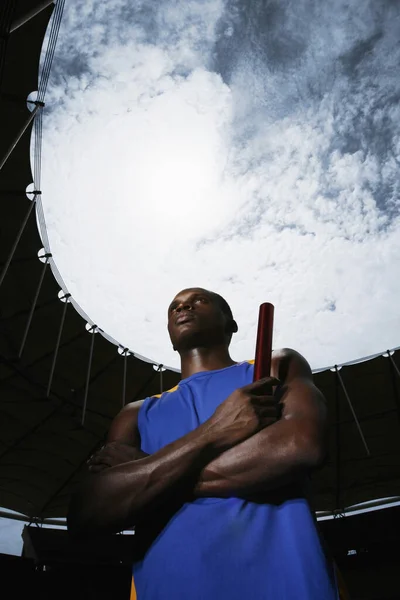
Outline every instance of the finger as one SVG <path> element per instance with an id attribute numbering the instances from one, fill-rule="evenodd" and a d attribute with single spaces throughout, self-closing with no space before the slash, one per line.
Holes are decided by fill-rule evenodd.
<path id="1" fill-rule="evenodd" d="M 260 425 L 260 429 L 265 429 L 272 425 L 273 425 L 277 422 L 277 418 L 267 417 L 265 417 L 261 420 Z"/>
<path id="2" fill-rule="evenodd" d="M 270 415 L 272 416 L 281 414 L 281 407 L 279 403 L 275 401 L 261 402 L 259 397 L 255 397 L 255 399 L 251 402 L 257 414 L 262 415 Z"/>
<path id="3" fill-rule="evenodd" d="M 97 473 L 109 468 L 109 466 L 104 464 L 98 464 L 96 465 L 89 465 L 88 468 L 89 472 L 92 473 Z"/>
<path id="4" fill-rule="evenodd" d="M 93 467 L 95 468 L 99 467 L 103 468 L 108 468 L 113 466 L 116 464 L 115 461 L 104 459 L 105 460 L 95 462 L 90 464 L 89 467 Z"/>
<path id="5" fill-rule="evenodd" d="M 119 461 L 113 456 L 109 453 L 103 452 L 98 454 L 97 454 L 92 457 L 87 462 L 88 465 L 99 465 L 105 464 L 103 465 L 111 466 L 117 462 L 121 462 L 119 459 Z"/>
<path id="6" fill-rule="evenodd" d="M 97 454 L 92 455 L 87 462 L 89 464 L 93 464 L 100 463 L 104 461 L 107 455 L 104 453 L 95 453 Z"/>
<path id="7" fill-rule="evenodd" d="M 280 381 L 278 378 L 269 376 L 260 379 L 250 384 L 249 385 L 256 389 L 257 387 L 261 387 L 265 385 L 276 385 L 280 383 Z"/>
<path id="8" fill-rule="evenodd" d="M 261 406 L 256 409 L 257 414 L 261 416 L 269 416 L 274 417 L 279 415 L 279 410 L 278 406 L 267 406 L 265 407 Z"/>
<path id="9" fill-rule="evenodd" d="M 124 449 L 128 448 L 129 449 L 133 449 L 131 448 L 133 447 L 128 444 L 116 441 L 112 441 L 114 442 L 109 442 L 104 448 L 110 449 L 112 450 L 116 449 L 116 450 L 120 449 Z"/>
<path id="10" fill-rule="evenodd" d="M 258 395 L 252 394 L 250 396 L 251 403 L 256 406 L 258 405 L 261 406 L 265 406 L 269 404 L 272 406 L 278 405 L 279 401 L 276 397 L 272 395 L 262 394 Z"/>
<path id="11" fill-rule="evenodd" d="M 262 393 L 262 392 L 280 384 L 280 380 L 274 377 L 266 377 L 250 384 L 249 384 L 243 388 L 245 391 L 250 392 L 254 394 Z"/>
<path id="12" fill-rule="evenodd" d="M 256 410 L 260 410 L 260 414 L 269 415 L 275 417 L 279 419 L 281 417 L 282 413 L 282 405 L 279 403 L 276 403 L 272 404 L 261 406 Z"/>

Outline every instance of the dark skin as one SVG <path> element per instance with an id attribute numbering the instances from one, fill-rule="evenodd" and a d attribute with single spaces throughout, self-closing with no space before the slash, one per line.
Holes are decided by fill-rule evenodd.
<path id="1" fill-rule="evenodd" d="M 182 380 L 195 373 L 205 371 L 221 369 L 235 364 L 229 353 L 229 344 L 232 334 L 237 332 L 238 328 L 235 321 L 228 322 L 227 318 L 217 307 L 207 291 L 200 288 L 193 288 L 180 292 L 173 300 L 168 309 L 168 330 L 173 347 L 180 353 L 181 365 Z M 186 315 L 187 322 L 176 323 L 177 318 L 184 319 Z"/>
<path id="2" fill-rule="evenodd" d="M 306 360 L 294 350 L 285 349 L 273 352 L 271 376 L 236 390 L 218 407 L 212 417 L 197 428 L 150 456 L 140 451 L 140 438 L 137 423 L 141 402 L 129 404 L 114 418 L 105 446 L 89 460 L 89 473 L 72 499 L 68 516 L 68 529 L 76 536 L 115 533 L 152 519 L 171 498 L 179 497 L 183 502 L 198 497 L 238 497 L 250 499 L 259 498 L 303 479 L 306 474 L 322 463 L 326 452 L 326 407 L 324 397 L 313 384 L 311 370 Z M 235 364 L 228 351 L 231 335 L 237 331 L 237 325 L 223 313 L 212 294 L 198 287 L 181 291 L 168 308 L 168 329 L 173 346 L 180 353 L 183 379 L 195 373 L 225 368 Z"/>

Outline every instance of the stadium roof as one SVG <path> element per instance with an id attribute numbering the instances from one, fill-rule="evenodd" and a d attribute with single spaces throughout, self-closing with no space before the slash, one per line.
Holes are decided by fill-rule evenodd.
<path id="1" fill-rule="evenodd" d="M 46 237 L 40 201 L 40 163 L 41 119 L 46 118 L 45 90 L 64 0 L 55 4 L 34 0 L 20 2 L 6 0 L 0 10 L 0 82 L 1 88 L 0 187 L 1 211 L 0 260 L 0 506 L 39 519 L 65 516 L 70 492 L 81 476 L 86 460 L 103 441 L 112 419 L 124 404 L 169 389 L 179 382 L 179 374 L 144 361 L 127 352 L 96 326 L 69 295 L 53 261 Z M 328 368 L 315 374 L 315 381 L 327 399 L 330 413 L 329 440 L 330 451 L 327 463 L 314 477 L 314 508 L 319 511 L 338 511 L 353 504 L 400 494 L 400 354 L 398 350 L 350 365 Z M 38 82 L 39 59 L 45 32 L 53 15 L 45 62 Z M 31 133 L 35 136 L 32 174 L 30 162 Z M 27 105 L 28 95 L 37 91 L 36 100 Z"/>

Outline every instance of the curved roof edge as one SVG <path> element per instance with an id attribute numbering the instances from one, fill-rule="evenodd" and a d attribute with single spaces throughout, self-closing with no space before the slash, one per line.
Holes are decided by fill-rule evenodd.
<path id="1" fill-rule="evenodd" d="M 53 276 L 64 293 L 70 294 L 60 272 L 59 271 L 51 254 L 51 248 L 48 238 L 46 225 L 41 198 L 39 197 L 36 202 L 35 212 L 37 229 L 45 250 L 45 251 L 51 255 L 48 260 Z M 69 301 L 74 307 L 78 314 L 92 326 L 96 325 L 97 331 L 108 341 L 118 347 L 128 349 L 132 355 L 142 361 L 159 367 L 161 366 L 172 372 L 181 373 L 180 369 L 164 364 L 159 361 L 141 354 L 114 339 L 111 335 L 107 334 L 103 329 L 88 316 L 71 294 Z M 341 367 L 348 366 L 371 360 L 388 352 L 400 349 L 400 346 L 389 349 L 342 363 L 339 363 L 311 370 L 315 374 Z M 32 177 L 34 180 L 34 166 L 33 162 L 35 145 L 37 141 L 41 146 L 42 140 L 41 135 L 39 138 L 35 137 L 35 128 L 33 127 L 31 131 L 31 136 L 30 145 L 32 150 L 30 158 Z M 40 52 L 41 58 L 49 53 L 54 52 L 54 48 L 49 49 L 49 43 L 44 49 L 45 41 Z M 57 34 L 54 43 L 56 43 L 60 21 L 54 22 L 54 13 L 50 21 L 51 27 L 55 29 Z M 61 2 L 59 8 L 60 20 L 62 16 L 64 2 Z M 39 73 L 39 89 L 41 84 L 42 73 Z M 47 29 L 44 39 L 44 41 L 49 30 Z"/>
<path id="2" fill-rule="evenodd" d="M 372 360 L 378 357 L 383 356 L 389 352 L 394 352 L 400 349 L 400 345 L 395 347 L 386 349 L 376 353 L 342 363 L 338 363 L 328 366 L 320 368 L 312 369 L 314 374 L 330 370 L 335 370 L 336 367 L 341 368 L 341 367 L 350 366 L 371 360 Z"/>
<path id="3" fill-rule="evenodd" d="M 108 341 L 117 347 L 127 348 L 134 357 L 147 363 L 157 366 L 161 365 L 168 370 L 177 373 L 181 373 L 180 369 L 166 365 L 155 359 L 139 354 L 134 350 L 120 342 L 107 333 L 87 315 L 71 294 L 70 302 L 81 317 L 93 326 L 96 325 L 100 334 Z M 390 348 L 365 356 L 342 363 L 337 363 L 314 369 L 311 371 L 315 374 L 330 370 L 334 370 L 336 367 L 340 368 L 353 365 L 372 360 L 389 352 L 394 352 L 400 349 L 400 345 L 394 348 Z M 49 260 L 49 264 L 53 275 L 62 290 L 66 294 L 70 294 L 64 281 L 57 267 L 52 256 Z M 38 226 L 40 236 L 42 233 Z M 47 249 L 51 254 L 51 248 Z"/>

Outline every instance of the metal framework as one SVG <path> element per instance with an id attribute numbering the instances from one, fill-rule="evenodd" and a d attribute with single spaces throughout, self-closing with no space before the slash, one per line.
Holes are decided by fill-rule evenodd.
<path id="1" fill-rule="evenodd" d="M 339 382 L 344 394 L 353 416 L 356 425 L 368 457 L 371 455 L 363 433 L 360 424 L 359 419 L 358 419 L 352 403 L 339 371 L 338 367 L 339 366 L 335 365 L 335 369 L 337 378 Z"/>
<path id="2" fill-rule="evenodd" d="M 32 19 L 38 15 L 49 6 L 54 3 L 54 0 L 44 0 L 35 7 L 35 8 L 27 12 L 23 15 L 13 21 L 10 28 L 10 33 L 12 33 L 27 23 Z"/>
<path id="3" fill-rule="evenodd" d="M 179 380 L 179 374 L 158 364 L 153 365 L 140 360 L 125 346 L 118 355 L 117 344 L 113 347 L 108 337 L 93 323 L 86 332 L 83 319 L 68 306 L 79 308 L 68 290 L 60 283 L 65 302 L 60 315 L 58 311 L 49 320 L 40 313 L 39 308 L 56 304 L 59 289 L 54 280 L 45 276 L 49 265 L 55 275 L 56 269 L 48 245 L 48 240 L 42 239 L 46 252 L 40 272 L 26 270 L 26 289 L 32 290 L 32 301 L 0 315 L 3 328 L 12 339 L 9 346 L 5 343 L 0 347 L 2 399 L 5 405 L 0 405 L 2 416 L 17 420 L 15 406 L 20 396 L 29 397 L 33 402 L 44 399 L 47 412 L 28 428 L 16 427 L 15 432 L 0 450 L 0 459 L 6 457 L 17 467 L 17 458 L 33 444 L 35 438 L 68 409 L 72 415 L 69 424 L 79 422 L 79 426 L 73 433 L 76 437 L 76 454 L 62 483 L 51 489 L 37 514 L 26 519 L 43 517 L 42 522 L 55 522 L 45 518 L 47 509 L 62 491 L 67 490 L 70 483 L 104 438 L 104 430 L 114 414 L 129 401 L 135 401 L 149 395 L 155 395 L 173 387 Z M 34 210 L 39 221 L 43 221 L 40 183 L 42 110 L 65 0 L 57 0 L 55 7 L 39 84 L 38 96 L 22 124 L 17 119 L 8 132 L 12 142 L 2 154 L 0 162 L 0 176 L 14 168 L 18 176 L 0 191 L 2 198 L 12 197 L 15 203 L 24 195 L 33 196 L 16 226 L 17 232 L 7 246 L 0 276 L 1 302 L 12 287 L 14 271 L 9 267 L 20 259 L 17 255 L 22 245 L 24 259 L 36 260 L 40 242 L 35 225 L 30 217 Z M 393 405 L 373 408 L 370 414 L 363 414 L 356 387 L 352 382 L 351 366 L 343 377 L 336 364 L 331 375 L 323 372 L 315 374 L 316 383 L 325 381 L 330 400 L 333 415 L 331 459 L 324 486 L 333 488 L 335 511 L 317 511 L 317 517 L 347 514 L 357 507 L 344 508 L 347 488 L 343 481 L 346 456 L 341 439 L 349 422 L 355 424 L 353 445 L 359 464 L 367 464 L 372 469 L 374 459 L 379 458 L 368 434 L 368 420 L 385 418 L 392 423 L 392 415 L 396 415 L 400 427 L 399 355 L 387 350 L 388 362 L 384 367 L 393 397 Z M 37 2 L 33 9 L 13 20 L 13 2 L 7 4 L 7 35 L 12 34 L 35 18 L 40 22 L 53 0 Z M 22 151 L 29 164 L 28 134 L 35 126 L 34 191 L 27 193 L 18 189 L 31 182 L 30 165 L 22 178 L 19 169 Z M 45 339 L 28 340 L 33 319 L 42 324 Z M 392 467 L 394 495 L 400 492 L 395 480 L 400 476 Z M 70 360 L 72 367 L 64 374 L 63 360 Z M 24 498 L 24 492 L 12 489 L 13 497 Z M 380 465 L 376 472 L 383 482 L 388 476 L 386 470 L 381 476 Z M 69 433 L 60 432 L 60 439 L 67 442 Z M 104 408 L 108 399 L 113 394 L 117 398 Z M 122 355 L 122 366 L 112 368 Z M 89 403 L 89 392 L 97 401 Z M 0 494 L 3 485 L 0 466 Z M 379 505 L 380 501 L 372 500 L 371 505 Z M 15 346 L 15 353 L 8 351 Z"/>
<path id="4" fill-rule="evenodd" d="M 24 134 L 40 109 L 44 107 L 44 102 L 34 101 L 35 107 L 33 111 L 29 114 L 9 147 L 2 158 L 0 160 L 0 172 L 4 166 Z"/>
<path id="5" fill-rule="evenodd" d="M 6 275 L 13 258 L 19 242 L 24 231 L 29 218 L 35 205 L 36 200 L 36 196 L 42 192 L 36 191 L 33 201 L 30 204 L 24 218 L 18 231 L 15 239 L 8 256 L 4 264 L 2 271 L 0 275 L 0 288 Z"/>
<path id="6" fill-rule="evenodd" d="M 46 396 L 49 397 L 54 374 L 55 367 L 61 340 L 61 338 L 64 326 L 67 309 L 69 305 L 69 299 L 71 295 L 66 293 L 63 297 L 65 299 L 63 311 L 62 313 L 60 325 L 58 333 L 50 372 L 48 384 L 46 392 Z"/>
<path id="7" fill-rule="evenodd" d="M 48 265 L 48 261 L 51 256 L 50 254 L 45 254 L 45 261 L 43 265 L 42 271 L 40 276 L 35 294 L 31 307 L 25 329 L 18 354 L 18 358 L 21 359 L 24 349 L 27 338 L 34 314 L 38 299 L 42 286 L 44 278 Z"/>
<path id="8" fill-rule="evenodd" d="M 91 342 L 90 347 L 88 364 L 87 371 L 87 375 L 86 380 L 84 397 L 82 415 L 81 424 L 83 427 L 84 423 L 86 414 L 87 400 L 89 388 L 91 371 L 93 357 L 94 347 L 95 334 L 97 333 L 97 326 L 93 325 L 89 330 L 92 334 Z"/>

